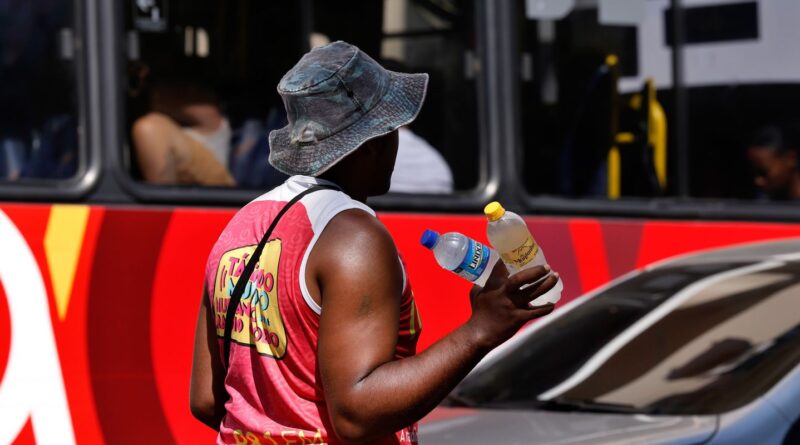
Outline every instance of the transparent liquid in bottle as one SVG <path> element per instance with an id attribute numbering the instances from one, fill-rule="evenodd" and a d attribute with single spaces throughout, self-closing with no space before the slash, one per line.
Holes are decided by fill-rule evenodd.
<path id="1" fill-rule="evenodd" d="M 482 287 L 485 286 L 487 280 L 490 275 L 495 264 L 499 259 L 496 251 L 462 234 L 453 232 L 442 235 L 430 230 L 426 230 L 422 237 L 421 242 L 424 246 L 432 250 L 437 261 L 440 266 Z"/>

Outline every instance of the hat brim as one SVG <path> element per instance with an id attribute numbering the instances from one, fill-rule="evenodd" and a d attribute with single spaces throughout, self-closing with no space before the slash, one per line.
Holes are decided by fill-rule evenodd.
<path id="1" fill-rule="evenodd" d="M 312 144 L 292 144 L 290 137 L 291 131 L 290 125 L 270 132 L 269 138 L 270 148 L 269 162 L 276 169 L 288 175 L 317 176 L 329 169 L 369 140 L 385 135 L 413 121 L 420 112 L 427 92 L 428 74 L 412 74 L 389 71 L 390 83 L 386 93 L 378 103 L 358 120 L 351 125 L 333 135 Z"/>

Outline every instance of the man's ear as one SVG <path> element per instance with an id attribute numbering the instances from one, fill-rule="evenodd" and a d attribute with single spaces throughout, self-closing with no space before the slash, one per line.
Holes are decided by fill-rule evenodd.
<path id="1" fill-rule="evenodd" d="M 371 159 L 373 159 L 377 156 L 380 149 L 380 138 L 374 138 L 364 143 L 363 148 L 365 155 Z"/>
<path id="2" fill-rule="evenodd" d="M 793 149 L 792 150 L 788 150 L 784 155 L 786 160 L 789 164 L 791 166 L 795 168 L 797 167 L 797 150 Z"/>
<path id="3" fill-rule="evenodd" d="M 360 168 L 366 165 L 373 165 L 377 152 L 374 141 L 374 139 L 364 143 L 354 152 L 347 156 L 348 163 L 359 166 L 355 168 Z"/>

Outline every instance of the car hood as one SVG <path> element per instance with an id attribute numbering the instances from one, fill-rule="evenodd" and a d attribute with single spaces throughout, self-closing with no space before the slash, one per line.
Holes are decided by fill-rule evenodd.
<path id="1" fill-rule="evenodd" d="M 541 411 L 535 410 L 495 410 L 460 408 L 438 408 L 420 422 L 419 443 L 427 445 L 450 444 L 470 445 L 501 444 L 571 445 L 606 444 L 696 444 L 705 442 L 716 432 L 717 416 L 656 416 L 625 414 L 609 414 Z"/>

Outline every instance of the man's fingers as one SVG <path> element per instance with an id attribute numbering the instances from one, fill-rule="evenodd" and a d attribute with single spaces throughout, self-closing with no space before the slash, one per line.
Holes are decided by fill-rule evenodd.
<path id="1" fill-rule="evenodd" d="M 551 272 L 549 265 L 543 265 L 521 270 L 508 278 L 508 289 L 518 289 L 526 285 L 531 284 L 541 279 Z"/>
<path id="2" fill-rule="evenodd" d="M 501 261 L 497 261 L 484 287 L 484 288 L 489 289 L 496 289 L 502 286 L 502 284 L 506 282 L 509 274 L 506 265 Z"/>
<path id="3" fill-rule="evenodd" d="M 551 273 L 550 275 L 534 284 L 523 285 L 523 288 L 519 289 L 510 288 L 509 297 L 520 307 L 525 307 L 528 303 L 549 291 L 557 284 L 559 275 L 556 273 Z"/>
<path id="4" fill-rule="evenodd" d="M 531 308 L 527 313 L 528 319 L 532 319 L 544 316 L 550 314 L 554 310 L 555 306 L 550 303 L 544 305 Z"/>

